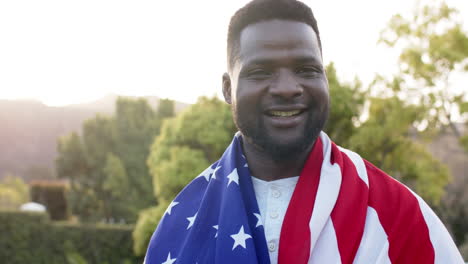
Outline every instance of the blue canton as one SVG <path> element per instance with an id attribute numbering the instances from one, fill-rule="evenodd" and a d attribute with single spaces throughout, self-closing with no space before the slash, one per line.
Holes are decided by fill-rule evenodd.
<path id="1" fill-rule="evenodd" d="M 145 264 L 200 263 L 246 263 L 270 263 L 266 240 L 252 183 L 250 174 L 245 157 L 242 153 L 241 142 L 242 138 L 238 132 L 219 161 L 213 164 L 187 185 L 168 207 L 150 241 L 145 260 Z"/>

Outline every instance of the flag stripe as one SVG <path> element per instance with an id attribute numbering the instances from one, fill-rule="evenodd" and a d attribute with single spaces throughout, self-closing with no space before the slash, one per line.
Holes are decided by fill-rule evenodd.
<path id="1" fill-rule="evenodd" d="M 380 222 L 375 209 L 371 207 L 367 207 L 367 213 L 364 231 L 359 248 L 357 252 L 353 263 L 361 263 L 365 264 L 369 263 L 384 264 L 391 263 L 388 254 L 388 241 L 387 236 Z"/>
<path id="2" fill-rule="evenodd" d="M 340 192 L 335 207 L 332 212 L 331 217 L 333 221 L 338 243 L 342 263 L 351 263 L 354 258 L 360 244 L 364 228 L 366 218 L 368 198 L 368 188 L 366 184 L 357 173 L 356 167 L 351 159 L 347 155 L 343 153 L 333 143 L 332 150 L 334 161 L 339 164 L 342 176 L 342 180 Z"/>
<path id="3" fill-rule="evenodd" d="M 434 250 L 430 240 L 428 228 L 421 211 L 417 200 L 403 185 L 366 161 L 365 162 L 368 173 L 370 190 L 369 201 L 369 206 L 373 207 L 376 211 L 380 221 L 388 237 L 389 245 L 389 257 L 392 263 L 434 263 Z"/>
<path id="4" fill-rule="evenodd" d="M 422 212 L 424 218 L 429 230 L 430 239 L 434 248 L 435 259 L 434 264 L 456 263 L 464 263 L 464 262 L 457 250 L 456 246 L 442 222 L 440 220 L 430 208 L 423 200 L 423 199 L 416 194 L 412 192 L 412 193 L 417 199 Z"/>
<path id="5" fill-rule="evenodd" d="M 278 263 L 282 264 L 287 263 L 307 263 L 309 257 L 311 245 L 309 223 L 311 218 L 319 183 L 323 157 L 323 147 L 320 139 L 318 137 L 302 171 L 286 212 L 281 231 L 279 248 Z"/>

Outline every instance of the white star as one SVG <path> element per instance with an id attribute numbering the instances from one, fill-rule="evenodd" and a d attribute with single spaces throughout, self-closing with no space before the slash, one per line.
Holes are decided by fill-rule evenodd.
<path id="1" fill-rule="evenodd" d="M 216 175 L 217 171 L 222 167 L 220 166 L 218 167 L 216 167 L 213 172 L 212 177 L 212 179 L 216 179 Z"/>
<path id="2" fill-rule="evenodd" d="M 242 246 L 245 250 L 246 246 L 246 243 L 245 243 L 247 239 L 252 238 L 249 234 L 244 233 L 244 228 L 242 225 L 238 233 L 230 236 L 234 239 L 234 242 L 232 250 L 233 250 L 238 246 Z"/>
<path id="3" fill-rule="evenodd" d="M 213 172 L 214 171 L 211 167 L 211 166 L 209 167 L 202 172 L 198 177 L 205 177 L 206 181 L 209 181 L 210 176 Z"/>
<path id="4" fill-rule="evenodd" d="M 187 218 L 187 219 L 189 222 L 187 229 L 187 230 L 191 227 L 192 227 L 196 218 L 198 211 L 194 216 L 190 217 Z"/>
<path id="5" fill-rule="evenodd" d="M 166 210 L 166 212 L 169 216 L 171 213 L 172 208 L 178 204 L 179 204 L 179 202 L 173 201 L 173 203 L 172 201 Z"/>
<path id="6" fill-rule="evenodd" d="M 257 213 L 254 213 L 254 214 L 257 218 L 257 222 L 256 227 L 262 226 L 263 225 L 261 217 L 261 215 Z"/>
<path id="7" fill-rule="evenodd" d="M 237 169 L 234 169 L 227 177 L 229 180 L 227 185 L 228 187 L 231 182 L 235 182 L 235 183 L 239 184 L 238 179 L 239 181 L 239 175 L 238 177 Z"/>
<path id="8" fill-rule="evenodd" d="M 218 235 L 218 231 L 219 227 L 218 225 L 214 225 L 213 228 L 215 228 L 217 231 L 215 235 L 215 239 Z"/>
<path id="9" fill-rule="evenodd" d="M 170 251 L 165 262 L 161 263 L 164 264 L 173 264 L 176 260 L 176 258 L 172 259 L 171 260 L 171 256 Z"/>
<path id="10" fill-rule="evenodd" d="M 248 167 L 248 166 L 247 162 L 244 166 L 244 167 Z"/>

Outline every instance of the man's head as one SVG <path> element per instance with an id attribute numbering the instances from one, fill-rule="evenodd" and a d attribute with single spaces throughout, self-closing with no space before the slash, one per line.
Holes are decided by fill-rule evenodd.
<path id="1" fill-rule="evenodd" d="M 316 34 L 320 50 L 322 50 L 320 36 L 316 20 L 311 9 L 308 6 L 301 2 L 293 0 L 255 0 L 250 2 L 234 14 L 230 21 L 227 39 L 227 55 L 228 69 L 230 70 L 238 56 L 240 35 L 243 29 L 249 25 L 264 21 L 276 19 L 283 20 L 287 20 L 301 22 L 311 26 Z"/>
<path id="2" fill-rule="evenodd" d="M 248 143 L 267 153 L 276 160 L 294 158 L 310 148 L 326 122 L 329 105 L 328 85 L 323 66 L 317 26 L 310 9 L 302 3 L 292 0 L 258 0 L 250 3 L 236 13 L 229 24 L 228 49 L 229 71 L 223 75 L 223 92 L 226 102 L 232 105 L 234 121 Z"/>

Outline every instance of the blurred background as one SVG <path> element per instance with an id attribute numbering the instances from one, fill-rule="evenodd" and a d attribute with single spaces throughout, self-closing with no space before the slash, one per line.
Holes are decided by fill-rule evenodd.
<path id="1" fill-rule="evenodd" d="M 186 184 L 220 156 L 236 131 L 229 108 L 221 99 L 221 76 L 226 70 L 226 38 L 229 18 L 248 1 L 81 1 L 0 1 L 0 234 L 0 259 L 7 264 L 26 263 L 141 263 L 150 237 L 168 204 Z M 435 211 L 447 227 L 464 257 L 468 259 L 468 47 L 468 0 L 303 1 L 311 6 L 318 21 L 332 100 L 331 116 L 325 130 L 337 144 L 355 151 L 421 195 Z"/>

